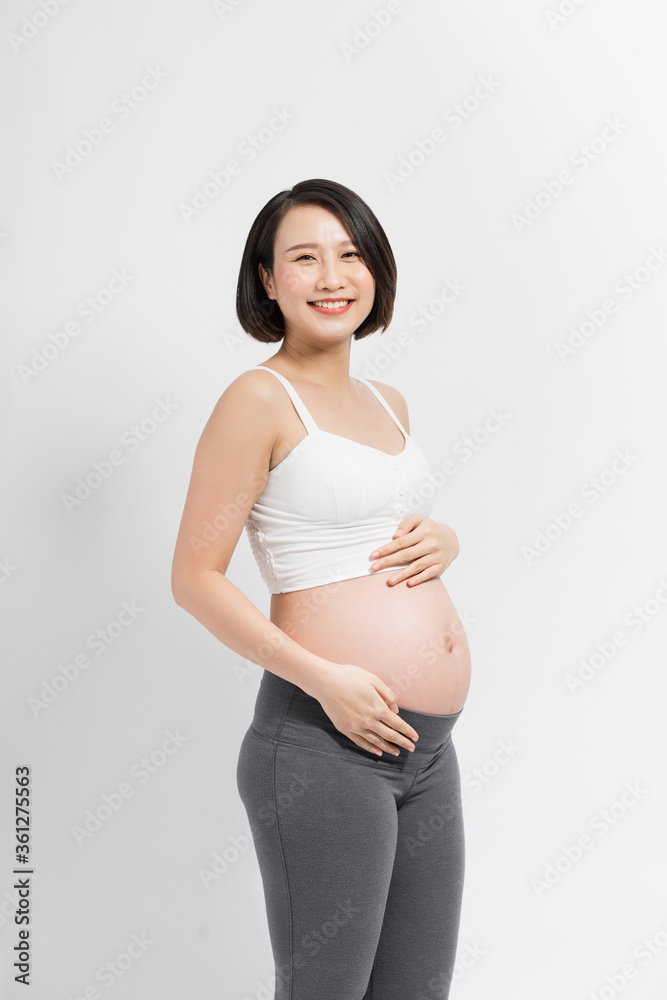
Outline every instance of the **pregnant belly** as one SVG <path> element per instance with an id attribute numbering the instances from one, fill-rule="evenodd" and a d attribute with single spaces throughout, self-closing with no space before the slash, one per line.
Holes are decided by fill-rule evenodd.
<path id="1" fill-rule="evenodd" d="M 316 654 L 337 663 L 351 663 L 375 673 L 392 689 L 399 707 L 432 714 L 454 714 L 463 707 L 470 687 L 471 669 L 470 649 L 462 623 L 440 578 L 434 578 L 409 588 L 404 580 L 392 587 L 387 585 L 388 571 L 376 574 L 272 596 L 270 615 L 272 621 L 301 645 Z"/>

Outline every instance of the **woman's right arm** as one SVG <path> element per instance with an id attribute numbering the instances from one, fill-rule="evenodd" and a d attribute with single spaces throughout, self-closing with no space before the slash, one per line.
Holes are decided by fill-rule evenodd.
<path id="1" fill-rule="evenodd" d="M 195 452 L 190 481 L 172 563 L 171 588 L 176 603 L 192 615 L 228 648 L 310 693 L 332 667 L 331 662 L 308 651 L 270 621 L 225 575 L 250 510 L 266 485 L 272 451 L 276 438 L 275 399 L 266 383 L 245 373 L 229 385 L 218 401 L 202 433 Z"/>

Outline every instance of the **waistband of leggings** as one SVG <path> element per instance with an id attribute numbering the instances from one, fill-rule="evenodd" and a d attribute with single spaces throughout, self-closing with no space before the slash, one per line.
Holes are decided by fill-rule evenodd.
<path id="1" fill-rule="evenodd" d="M 253 727 L 261 734 L 273 740 L 289 740 L 298 731 L 298 742 L 320 749 L 352 746 L 354 742 L 337 730 L 319 702 L 296 685 L 281 678 L 265 669 L 260 685 L 254 709 Z M 450 737 L 452 729 L 464 710 L 448 715 L 429 714 L 401 707 L 398 699 L 400 717 L 413 727 L 419 737 L 412 752 L 400 746 L 400 757 L 392 756 L 385 751 L 380 759 L 414 758 L 416 762 L 424 754 L 432 754 L 440 750 Z M 375 756 L 369 751 L 365 751 L 369 757 Z"/>

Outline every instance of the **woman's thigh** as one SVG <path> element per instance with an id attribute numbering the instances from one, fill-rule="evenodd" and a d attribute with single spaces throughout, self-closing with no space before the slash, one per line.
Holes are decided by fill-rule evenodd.
<path id="1" fill-rule="evenodd" d="M 237 786 L 248 815 L 261 874 L 277 977 L 275 1000 L 342 1000 L 364 1000 L 384 921 L 399 832 L 396 804 L 414 778 L 388 765 L 268 739 L 249 729 L 243 738 L 237 770 Z"/>
<path id="2" fill-rule="evenodd" d="M 464 883 L 465 847 L 459 765 L 454 745 L 450 740 L 437 758 L 425 769 L 419 772 L 410 791 L 398 804 L 395 858 L 384 918 L 369 988 L 364 1000 L 401 1000 L 408 996 L 413 1000 L 448 1000 L 455 962 Z"/>

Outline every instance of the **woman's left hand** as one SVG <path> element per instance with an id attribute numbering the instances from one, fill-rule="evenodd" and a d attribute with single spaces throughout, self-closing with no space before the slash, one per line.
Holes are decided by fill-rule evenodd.
<path id="1" fill-rule="evenodd" d="M 413 514 L 403 519 L 393 536 L 392 541 L 371 553 L 371 558 L 375 559 L 371 567 L 374 571 L 405 562 L 410 562 L 409 566 L 397 570 L 387 581 L 390 586 L 407 579 L 407 586 L 414 586 L 429 579 L 440 576 L 457 556 L 459 552 L 458 538 L 451 527 L 418 514 Z"/>

